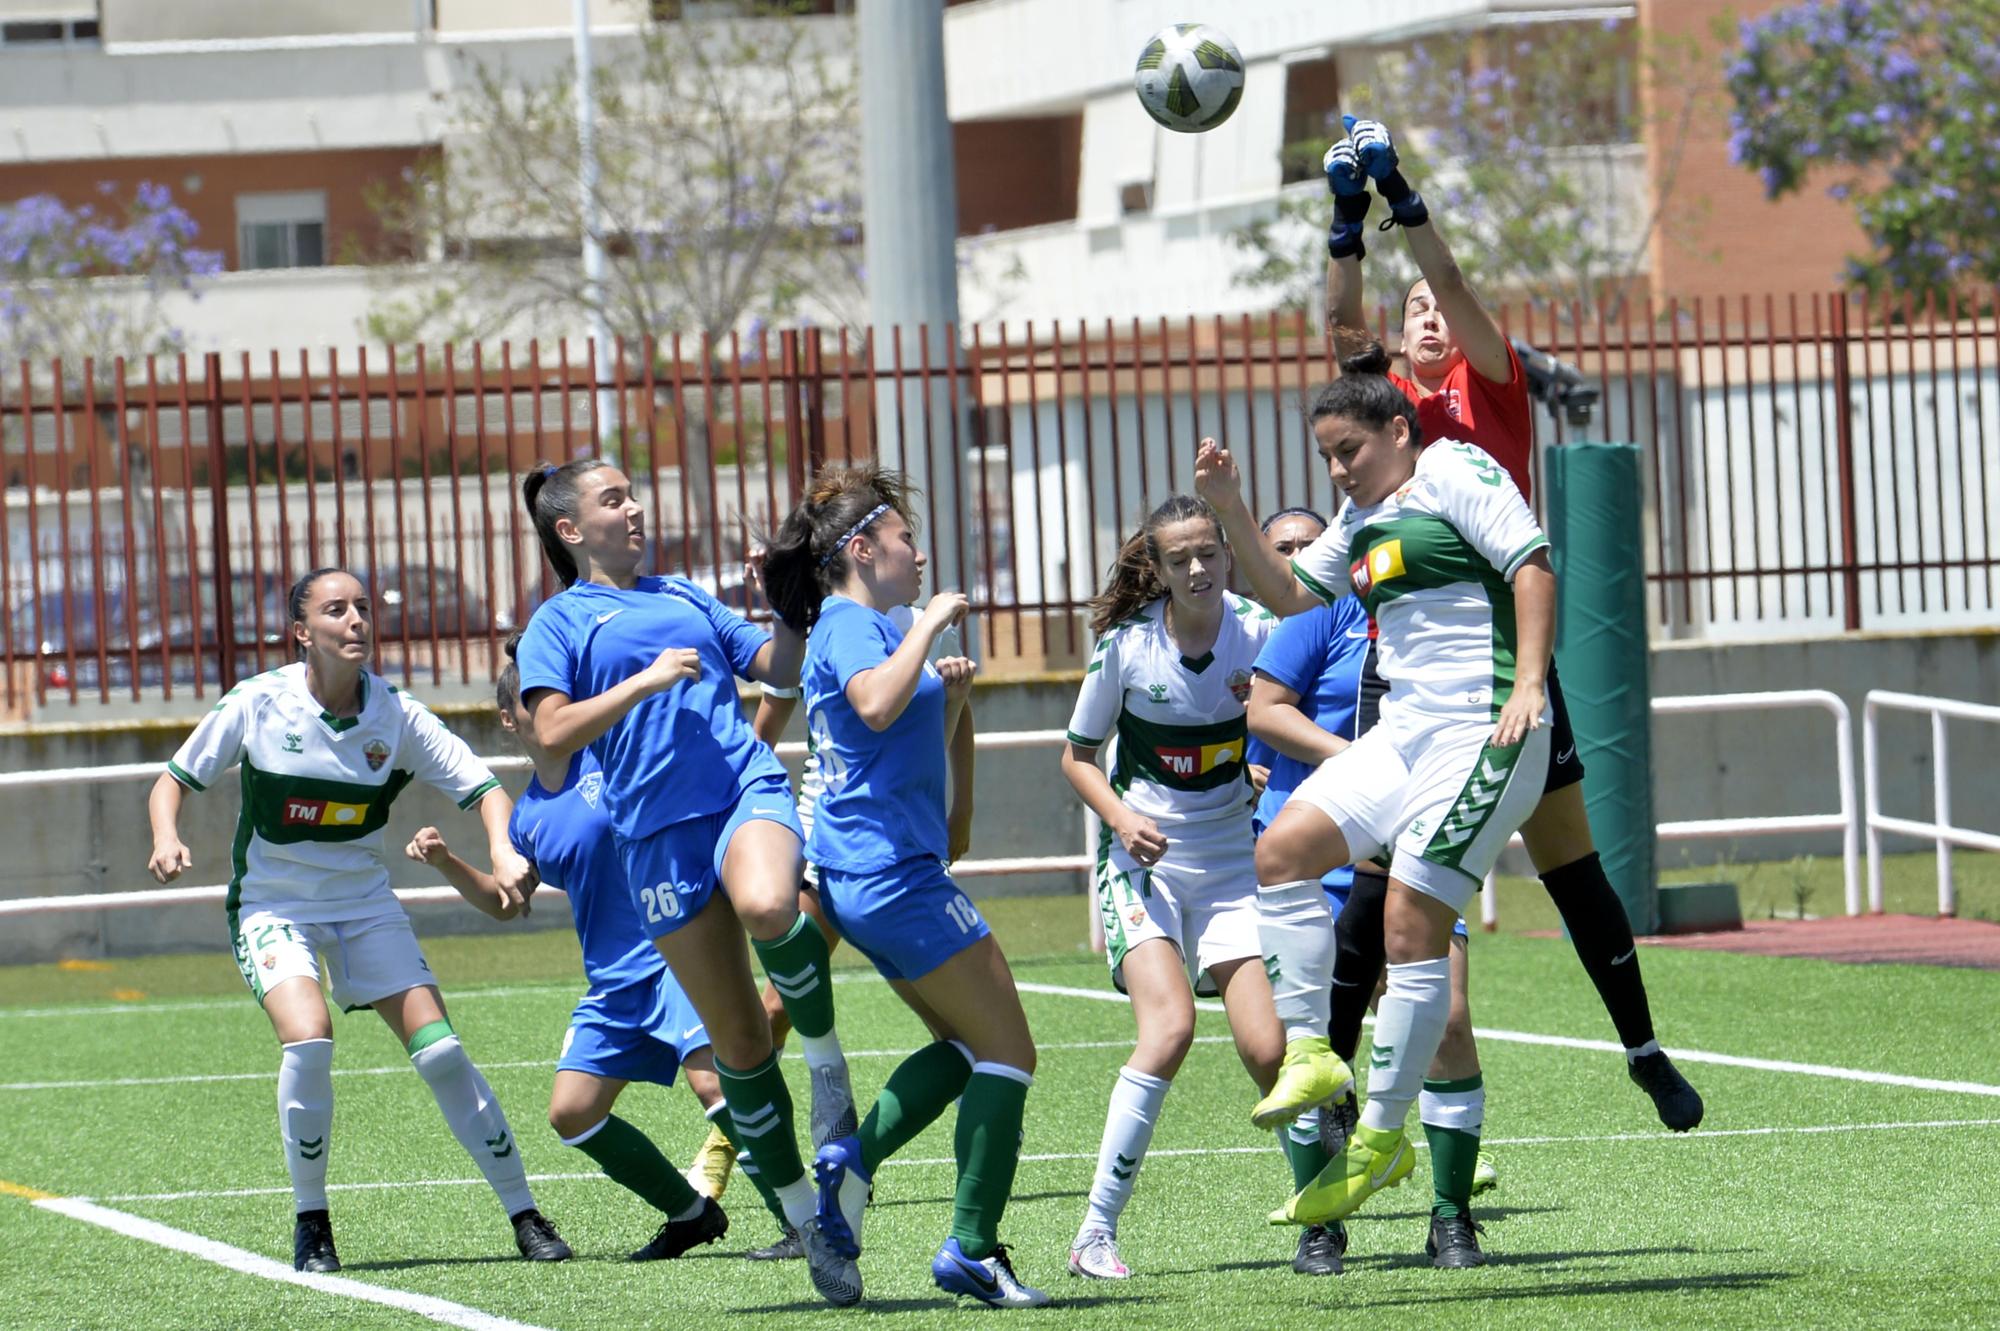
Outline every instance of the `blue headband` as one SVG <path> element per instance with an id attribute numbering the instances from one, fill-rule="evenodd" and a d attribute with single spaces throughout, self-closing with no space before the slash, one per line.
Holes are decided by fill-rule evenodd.
<path id="1" fill-rule="evenodd" d="M 892 508 L 891 504 L 884 502 L 877 505 L 862 518 L 841 535 L 819 562 L 819 569 L 825 569 L 849 542 L 864 532 L 867 527 Z"/>

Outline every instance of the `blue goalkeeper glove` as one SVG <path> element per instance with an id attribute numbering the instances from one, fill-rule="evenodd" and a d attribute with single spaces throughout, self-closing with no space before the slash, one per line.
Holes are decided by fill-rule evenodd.
<path id="1" fill-rule="evenodd" d="M 1383 223 L 1383 230 L 1392 225 L 1417 226 L 1428 222 L 1428 210 L 1420 195 L 1400 174 L 1398 157 L 1390 132 L 1381 122 L 1344 115 L 1343 122 L 1349 131 L 1361 169 L 1376 183 L 1376 189 L 1390 206 L 1392 217 Z"/>
<path id="2" fill-rule="evenodd" d="M 1335 218 L 1328 233 L 1328 249 L 1331 258 L 1361 257 L 1365 254 L 1364 237 L 1366 215 L 1372 201 L 1367 189 L 1367 179 L 1351 139 L 1343 139 L 1329 148 L 1322 160 L 1329 187 L 1335 198 Z"/>

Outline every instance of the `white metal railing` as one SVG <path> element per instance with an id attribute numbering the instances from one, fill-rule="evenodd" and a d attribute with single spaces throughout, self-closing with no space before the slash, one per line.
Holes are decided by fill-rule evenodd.
<path id="1" fill-rule="evenodd" d="M 1836 762 L 1840 807 L 1836 814 L 1772 815 L 1660 822 L 1655 835 L 1662 840 L 1684 840 L 1723 836 L 1768 835 L 1837 830 L 1842 832 L 1845 902 L 1848 915 L 1861 914 L 1860 823 L 1856 808 L 1850 709 L 1838 695 L 1826 690 L 1790 690 L 1656 698 L 1650 704 L 1655 715 L 1813 708 L 1830 712 L 1834 718 Z M 1497 927 L 1498 915 L 1494 876 L 1489 873 L 1482 896 L 1482 924 L 1489 931 Z M 1522 844 L 1518 832 L 1509 844 Z M 1879 890 L 1874 907 L 1879 910 Z"/>
<path id="2" fill-rule="evenodd" d="M 24 898 L 0 901 L 0 918 L 72 911 L 96 911 L 179 904 L 220 903 L 226 900 L 227 884 Z M 55 782 L 70 787 L 157 779 L 165 764 L 149 762 L 93 767 L 0 773 L 0 791 L 12 787 L 45 787 Z M 1075 855 L 1008 857 L 962 861 L 951 868 L 954 876 L 976 878 L 1052 872 L 1088 872 L 1094 863 L 1094 839 L 1087 827 L 1083 854 Z M 976 750 L 999 751 L 1056 746 L 1067 742 L 1062 729 L 976 734 Z M 405 903 L 459 900 L 455 888 L 442 886 L 396 889 L 395 896 Z M 524 755 L 504 755 L 481 760 L 493 771 L 525 771 L 531 764 Z M 807 747 L 801 742 L 785 742 L 775 747 L 781 757 L 802 757 Z"/>
<path id="3" fill-rule="evenodd" d="M 1883 910 L 1881 833 L 1887 831 L 1931 839 L 1935 841 L 1938 873 L 1938 914 L 1947 918 L 1957 913 L 1952 861 L 1953 845 L 2000 852 L 2000 835 L 1952 825 L 1947 718 L 2000 723 L 2000 707 L 1878 689 L 1867 692 L 1864 704 L 1863 759 L 1865 786 L 1869 907 L 1877 913 Z M 1886 815 L 1881 812 L 1877 713 L 1884 709 L 1928 714 L 1932 725 L 1933 813 L 1929 822 Z"/>

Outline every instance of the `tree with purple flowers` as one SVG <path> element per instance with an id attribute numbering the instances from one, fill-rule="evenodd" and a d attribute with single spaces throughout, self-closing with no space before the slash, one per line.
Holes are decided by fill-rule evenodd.
<path id="1" fill-rule="evenodd" d="M 164 186 L 142 182 L 130 201 L 118 201 L 114 185 L 99 188 L 100 201 L 73 207 L 50 195 L 37 195 L 0 205 L 0 364 L 11 368 L 28 359 L 38 375 L 47 373 L 51 360 L 62 358 L 66 375 L 80 374 L 86 357 L 108 372 L 116 356 L 134 357 L 178 349 L 182 337 L 165 316 L 164 301 L 175 292 L 198 294 L 200 280 L 221 270 L 221 255 L 195 247 L 197 227 Z M 1 381 L 19 382 L 18 370 L 10 368 Z"/>
<path id="2" fill-rule="evenodd" d="M 1683 131 L 1704 88 L 1691 47 L 1641 34 L 1630 20 L 1616 18 L 1500 26 L 1420 38 L 1407 47 L 1375 53 L 1373 80 L 1342 92 L 1342 111 L 1386 122 L 1396 135 L 1405 173 L 1452 230 L 1455 256 L 1472 281 L 1496 299 L 1527 297 L 1564 313 L 1571 302 L 1617 308 L 1633 286 L 1659 229 L 1691 226 L 1698 208 L 1675 193 Z M 1240 285 L 1271 294 L 1281 307 L 1320 310 L 1331 203 L 1322 185 L 1288 190 L 1275 213 L 1237 230 L 1230 238 L 1251 262 L 1236 275 Z M 1419 276 L 1403 245 L 1371 232 L 1367 257 L 1370 291 L 1389 299 Z M 1343 133 L 1334 115 L 1326 139 L 1287 146 L 1287 159 L 1310 163 L 1315 177 L 1322 152 Z M 1649 196 L 1644 143 L 1655 134 L 1664 146 Z M 1647 78 L 1659 94 L 1647 105 L 1637 84 Z"/>
<path id="3" fill-rule="evenodd" d="M 1860 286 L 1923 293 L 2000 279 L 2000 174 L 1993 161 L 2000 139 L 2000 0 L 1805 0 L 1743 22 L 1727 79 L 1733 101 L 1731 159 L 1759 174 L 1767 197 L 1778 198 L 1804 188 L 1817 175 L 1832 198 L 1850 203 L 1875 252 L 1850 260 L 1849 277 Z"/>

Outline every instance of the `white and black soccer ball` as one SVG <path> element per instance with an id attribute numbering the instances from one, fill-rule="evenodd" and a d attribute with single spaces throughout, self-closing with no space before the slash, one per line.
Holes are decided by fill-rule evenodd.
<path id="1" fill-rule="evenodd" d="M 1178 23 L 1161 30 L 1143 47 L 1133 77 L 1139 101 L 1154 120 L 1171 130 L 1184 133 L 1205 132 L 1223 123 L 1236 109 L 1245 83 L 1241 54 L 1229 38 L 1213 26 L 1200 23 Z"/>

